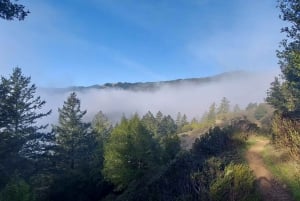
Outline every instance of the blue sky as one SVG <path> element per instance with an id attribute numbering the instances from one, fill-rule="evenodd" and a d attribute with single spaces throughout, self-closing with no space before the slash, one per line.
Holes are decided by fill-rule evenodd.
<path id="1" fill-rule="evenodd" d="M 32 13 L 23 21 L 8 21 L 0 20 L 0 75 L 8 75 L 15 66 L 21 67 L 26 75 L 31 75 L 33 80 L 38 86 L 49 87 L 61 87 L 73 85 L 85 85 L 102 84 L 108 82 L 125 82 L 156 81 L 183 78 L 208 76 L 231 70 L 241 70 L 273 72 L 279 69 L 275 52 L 281 39 L 285 36 L 279 33 L 283 23 L 278 19 L 279 11 L 274 0 L 157 0 L 56 0 L 20 0 Z"/>

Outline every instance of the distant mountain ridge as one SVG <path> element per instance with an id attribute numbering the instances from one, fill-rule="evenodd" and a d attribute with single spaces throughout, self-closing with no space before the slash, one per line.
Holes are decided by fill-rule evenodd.
<path id="1" fill-rule="evenodd" d="M 219 74 L 214 76 L 198 78 L 191 78 L 171 80 L 167 81 L 151 82 L 137 82 L 133 83 L 125 82 L 110 83 L 106 83 L 102 85 L 80 86 L 74 86 L 66 88 L 59 88 L 53 89 L 51 90 L 60 91 L 76 91 L 78 92 L 93 89 L 101 90 L 106 89 L 128 90 L 131 91 L 154 91 L 158 90 L 163 87 L 168 86 L 179 86 L 185 84 L 201 85 L 205 84 L 212 83 L 224 80 L 237 79 L 237 78 L 246 77 L 250 75 L 250 73 L 243 71 L 234 71 L 232 72 L 227 72 Z"/>

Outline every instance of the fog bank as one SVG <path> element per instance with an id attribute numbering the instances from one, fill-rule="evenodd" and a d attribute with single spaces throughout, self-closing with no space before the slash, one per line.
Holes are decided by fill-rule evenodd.
<path id="1" fill-rule="evenodd" d="M 238 104 L 243 108 L 250 102 L 263 102 L 266 96 L 266 92 L 274 78 L 276 73 L 267 72 L 269 73 L 253 73 L 248 76 L 236 77 L 229 79 L 224 79 L 220 81 L 211 83 L 198 85 L 186 84 L 180 84 L 176 86 L 165 86 L 153 92 L 145 91 L 136 91 L 113 89 L 93 89 L 78 91 L 77 93 L 78 97 L 81 101 L 81 110 L 87 110 L 86 121 L 90 121 L 98 111 L 102 110 L 114 123 L 123 115 L 129 116 L 135 113 L 142 115 L 149 111 L 155 114 L 158 110 L 165 114 L 169 114 L 175 117 L 178 112 L 185 113 L 189 119 L 195 117 L 199 119 L 213 102 L 219 103 L 223 96 L 230 100 L 232 106 Z M 39 95 L 48 102 L 44 108 L 46 110 L 52 109 L 52 114 L 41 121 L 53 124 L 57 123 L 58 115 L 58 108 L 62 107 L 63 103 L 67 98 L 71 92 L 58 92 L 46 90 L 40 90 Z"/>

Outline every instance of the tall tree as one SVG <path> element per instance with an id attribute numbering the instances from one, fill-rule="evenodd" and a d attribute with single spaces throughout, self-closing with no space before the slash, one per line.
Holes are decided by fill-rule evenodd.
<path id="1" fill-rule="evenodd" d="M 220 105 L 218 109 L 218 114 L 222 114 L 221 115 L 227 114 L 230 110 L 230 101 L 225 97 L 223 97 L 221 101 Z"/>
<path id="2" fill-rule="evenodd" d="M 81 111 L 80 105 L 80 101 L 77 97 L 75 92 L 70 94 L 70 95 L 64 103 L 63 107 L 58 109 L 59 113 L 59 124 L 53 127 L 56 137 L 56 141 L 58 148 L 57 153 L 59 160 L 59 162 L 63 169 L 73 169 L 77 168 L 82 165 L 83 165 L 84 161 L 87 161 L 88 153 L 88 145 L 89 137 L 91 137 L 89 131 L 88 133 L 89 125 L 81 120 L 86 113 L 86 111 Z"/>
<path id="3" fill-rule="evenodd" d="M 212 103 L 209 108 L 209 112 L 207 113 L 206 118 L 207 122 L 212 123 L 210 124 L 215 124 L 216 122 L 216 104 L 214 103 Z"/>
<path id="4" fill-rule="evenodd" d="M 41 118 L 49 115 L 51 111 L 45 112 L 47 113 L 40 112 L 45 103 L 40 97 L 35 95 L 36 91 L 36 86 L 31 83 L 31 78 L 23 75 L 20 68 L 14 68 L 12 74 L 9 78 L 1 77 L 0 88 L 0 135 L 0 166 L 5 166 L 0 169 L 4 169 L 6 173 L 11 174 L 16 168 L 20 167 L 20 163 L 25 159 L 22 150 L 28 142 L 37 139 L 37 134 L 41 129 L 45 129 L 48 125 L 37 124 L 37 121 Z"/>
<path id="5" fill-rule="evenodd" d="M 165 115 L 159 123 L 158 122 L 158 127 L 157 134 L 160 138 L 161 137 L 169 135 L 173 135 L 176 134 L 177 128 L 177 126 L 175 122 L 171 116 L 169 115 L 166 116 Z"/>
<path id="6" fill-rule="evenodd" d="M 156 136 L 157 135 L 158 123 L 156 119 L 153 114 L 149 111 L 142 117 L 142 119 L 141 120 L 145 127 L 151 132 L 152 136 Z"/>
<path id="7" fill-rule="evenodd" d="M 119 189 L 123 189 L 132 181 L 141 178 L 159 165 L 158 145 L 156 141 L 153 139 L 151 134 L 146 128 L 137 115 L 134 116 L 134 117 L 128 120 L 123 118 L 119 125 L 116 126 L 112 133 L 108 142 L 105 146 L 104 159 L 104 167 L 103 172 L 105 177 L 115 184 Z"/>
<path id="8" fill-rule="evenodd" d="M 291 113 L 296 114 L 300 117 L 300 14 L 300 4 L 299 0 L 278 0 L 278 7 L 280 8 L 281 12 L 280 18 L 284 21 L 289 22 L 290 25 L 282 28 L 282 32 L 286 33 L 286 39 L 283 39 L 280 44 L 281 49 L 277 51 L 277 55 L 279 59 L 279 62 L 282 74 L 281 73 L 282 83 L 278 83 L 278 78 L 276 78 L 268 92 L 267 101 L 272 105 L 279 111 L 282 113 Z"/>
<path id="9" fill-rule="evenodd" d="M 0 116 L 2 117 L 1 122 L 5 123 L 1 130 L 9 133 L 13 136 L 22 135 L 23 137 L 33 133 L 38 130 L 43 129 L 47 127 L 47 125 L 37 125 L 37 120 L 45 116 L 50 115 L 51 111 L 44 113 L 37 113 L 43 107 L 46 102 L 42 100 L 39 96 L 35 97 L 36 90 L 36 86 L 34 84 L 30 84 L 32 78 L 23 76 L 20 68 L 15 68 L 12 75 L 7 79 L 3 77 L 1 79 L 0 89 L 7 95 L 1 96 L 2 100 L 0 100 L 1 104 L 1 110 L 5 115 Z"/>
<path id="10" fill-rule="evenodd" d="M 24 20 L 24 19 L 30 12 L 27 10 L 25 10 L 25 6 L 21 4 L 13 3 L 13 0 L 4 0 L 0 0 L 0 18 L 2 18 L 6 20 L 14 20 L 12 19 Z M 14 0 L 16 2 L 19 0 Z"/>
<path id="11" fill-rule="evenodd" d="M 113 128 L 112 124 L 107 117 L 102 111 L 99 111 L 95 116 L 92 122 L 92 128 L 95 132 L 98 139 L 100 140 L 107 141 L 111 132 Z"/>

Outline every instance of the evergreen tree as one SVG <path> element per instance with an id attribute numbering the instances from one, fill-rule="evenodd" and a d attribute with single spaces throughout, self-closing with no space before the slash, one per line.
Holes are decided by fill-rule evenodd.
<path id="1" fill-rule="evenodd" d="M 20 68 L 14 68 L 12 74 L 9 78 L 1 77 L 0 88 L 0 155 L 0 175 L 2 178 L 6 177 L 2 174 L 2 170 L 7 177 L 15 172 L 18 168 L 21 174 L 25 168 L 20 169 L 21 165 L 24 167 L 27 162 L 25 155 L 34 153 L 32 149 L 25 149 L 26 145 L 35 140 L 37 140 L 40 130 L 45 129 L 48 125 L 41 125 L 36 122 L 41 118 L 49 115 L 51 111 L 44 113 L 38 111 L 41 110 L 45 103 L 40 97 L 35 95 L 36 91 L 36 87 L 34 84 L 30 84 L 32 78 L 23 76 Z"/>
<path id="2" fill-rule="evenodd" d="M 155 118 L 156 118 L 157 123 L 160 123 L 162 120 L 164 115 L 163 115 L 161 111 L 158 111 Z"/>
<path id="3" fill-rule="evenodd" d="M 25 181 L 17 176 L 13 176 L 13 177 L 9 183 L 7 183 L 0 193 L 0 201 L 34 201 L 35 199 L 34 195 L 31 188 L 30 187 Z"/>
<path id="4" fill-rule="evenodd" d="M 142 120 L 141 120 L 145 127 L 150 131 L 153 136 L 156 136 L 157 135 L 158 123 L 156 119 L 153 114 L 149 111 L 148 110 L 147 114 L 145 114 L 142 118 Z"/>
<path id="5" fill-rule="evenodd" d="M 92 122 L 92 128 L 96 134 L 98 140 L 108 141 L 107 140 L 113 128 L 112 124 L 108 119 L 106 115 L 101 111 L 99 111 L 94 118 Z"/>
<path id="6" fill-rule="evenodd" d="M 89 155 L 88 150 L 89 140 L 92 140 L 91 135 L 88 130 L 89 129 L 89 125 L 81 120 L 86 113 L 86 111 L 81 111 L 80 106 L 80 101 L 77 97 L 75 92 L 70 94 L 70 95 L 64 103 L 63 107 L 60 109 L 58 109 L 59 113 L 59 124 L 53 127 L 54 131 L 56 135 L 56 141 L 58 149 L 56 154 L 63 169 L 74 169 L 81 165 L 84 165 L 84 160 L 86 163 Z"/>
<path id="7" fill-rule="evenodd" d="M 216 122 L 216 104 L 214 103 L 213 102 L 209 108 L 209 111 L 206 116 L 207 120 L 207 122 L 212 123 L 210 124 L 215 124 Z"/>
<path id="8" fill-rule="evenodd" d="M 225 97 L 223 97 L 221 101 L 220 105 L 218 109 L 218 114 L 224 115 L 225 114 L 229 113 L 230 109 L 230 101 Z"/>
<path id="9" fill-rule="evenodd" d="M 161 137 L 169 135 L 173 135 L 176 134 L 177 128 L 177 126 L 175 122 L 171 116 L 169 115 L 165 116 L 164 116 L 160 122 L 159 124 L 158 122 L 158 129 L 157 134 L 160 138 Z"/>
<path id="10" fill-rule="evenodd" d="M 182 116 L 180 112 L 177 113 L 176 121 L 176 125 L 179 127 L 181 127 Z"/>
<path id="11" fill-rule="evenodd" d="M 179 132 L 177 133 L 181 132 L 183 127 L 188 124 L 187 117 L 185 114 L 183 115 L 182 116 L 180 112 L 178 112 L 176 119 L 177 132 Z"/>
<path id="12" fill-rule="evenodd" d="M 241 112 L 241 110 L 238 104 L 236 104 L 233 109 L 233 112 L 236 113 L 237 113 Z"/>
<path id="13" fill-rule="evenodd" d="M 104 159 L 104 167 L 103 172 L 106 178 L 112 182 L 120 189 L 124 188 L 132 181 L 140 178 L 150 172 L 158 166 L 160 162 L 157 142 L 153 139 L 150 132 L 146 128 L 136 114 L 132 119 L 128 120 L 123 118 L 119 125 L 116 126 L 113 131 L 108 142 L 105 146 Z"/>
<path id="14" fill-rule="evenodd" d="M 286 33 L 286 39 L 282 40 L 281 45 L 281 50 L 277 51 L 277 55 L 279 59 L 279 62 L 282 74 L 281 73 L 282 83 L 278 82 L 278 78 L 272 83 L 267 95 L 267 102 L 271 104 L 278 111 L 285 114 L 289 113 L 295 115 L 300 116 L 300 14 L 299 16 L 300 8 L 300 2 L 297 0 L 279 0 L 278 8 L 279 7 L 281 11 L 280 18 L 284 21 L 290 22 L 290 26 L 282 28 L 282 32 Z"/>
<path id="15" fill-rule="evenodd" d="M 41 129 L 45 129 L 48 125 L 37 125 L 37 120 L 45 116 L 49 115 L 51 111 L 49 111 L 46 113 L 37 113 L 43 107 L 46 102 L 41 100 L 39 96 L 35 98 L 36 87 L 34 84 L 30 85 L 31 79 L 32 78 L 23 76 L 20 68 L 15 68 L 12 75 L 7 79 L 3 77 L 1 78 L 0 89 L 3 93 L 0 97 L 0 108 L 2 115 L 0 116 L 2 124 L 1 131 L 5 132 L 10 133 L 10 137 L 14 137 L 25 138 L 32 134 Z"/>
<path id="16" fill-rule="evenodd" d="M 57 147 L 55 151 L 56 160 L 56 170 L 50 190 L 49 200 L 53 201 L 70 200 L 93 201 L 100 200 L 108 194 L 112 188 L 110 184 L 105 181 L 101 171 L 103 167 L 103 147 L 110 135 L 111 125 L 108 120 L 102 112 L 98 113 L 93 121 L 92 129 L 88 123 L 84 123 L 82 120 L 87 111 L 82 111 L 80 107 L 80 101 L 73 91 L 64 103 L 63 107 L 59 111 L 59 124 L 53 128 L 56 135 L 56 143 Z"/>

